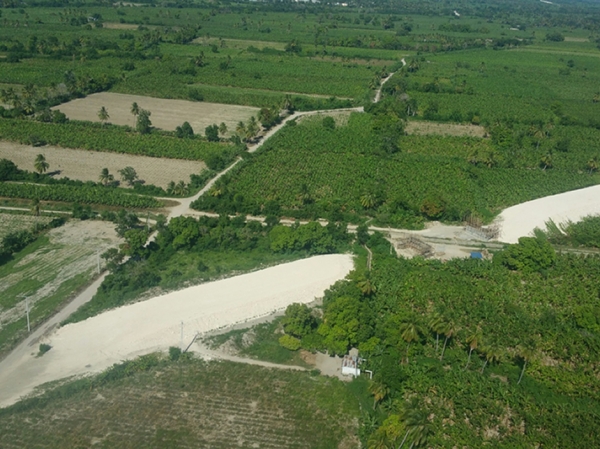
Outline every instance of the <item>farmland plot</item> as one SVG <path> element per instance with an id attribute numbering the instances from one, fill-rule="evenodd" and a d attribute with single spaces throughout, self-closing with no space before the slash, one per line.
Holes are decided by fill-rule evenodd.
<path id="1" fill-rule="evenodd" d="M 130 166 L 135 169 L 140 179 L 146 183 L 166 188 L 170 181 L 177 182 L 181 180 L 188 182 L 191 174 L 199 174 L 207 167 L 202 161 L 189 161 L 122 154 L 108 153 L 74 149 L 68 149 L 52 146 L 48 146 L 41 148 L 10 142 L 0 141 L 0 159 L 5 158 L 13 161 L 20 169 L 32 171 L 35 158 L 40 153 L 44 154 L 50 165 L 49 172 L 58 172 L 56 178 L 66 177 L 77 180 L 98 182 L 100 173 L 103 168 L 108 168 L 110 173 L 118 180 L 119 176 L 118 170 Z M 127 185 L 122 183 L 123 188 Z"/>
<path id="2" fill-rule="evenodd" d="M 408 121 L 405 130 L 407 134 L 414 135 L 431 135 L 454 136 L 481 137 L 485 137 L 486 133 L 485 127 L 468 124 L 438 123 L 425 121 Z"/>
<path id="3" fill-rule="evenodd" d="M 65 447 L 137 448 L 160 447 L 230 449 L 235 447 L 273 449 L 287 448 L 326 449 L 338 448 L 353 449 L 359 447 L 357 433 L 359 409 L 358 402 L 339 379 L 299 372 L 273 369 L 228 362 L 203 362 L 199 360 L 180 360 L 175 363 L 158 362 L 158 366 L 144 370 L 142 363 L 131 362 L 127 367 L 133 371 L 139 366 L 143 371 L 128 377 L 102 383 L 100 379 L 82 380 L 62 388 L 69 393 L 45 400 L 45 406 L 36 406 L 0 412 L 0 445 L 7 449 L 30 447 L 42 448 Z"/>
<path id="4" fill-rule="evenodd" d="M 55 217 L 26 215 L 21 215 L 6 213 L 0 210 L 0 240 L 9 233 L 24 230 L 30 230 L 37 224 L 47 224 Z"/>
<path id="5" fill-rule="evenodd" d="M 8 349 L 26 333 L 27 329 L 25 317 L 26 303 L 25 298 L 28 298 L 33 326 L 47 317 L 70 295 L 88 282 L 93 276 L 97 268 L 98 256 L 109 248 L 117 246 L 120 241 L 111 223 L 91 221 L 72 221 L 61 227 L 52 230 L 16 255 L 14 260 L 0 267 L 0 290 L 3 294 L 0 298 L 0 353 Z"/>
<path id="6" fill-rule="evenodd" d="M 131 113 L 131 107 L 134 102 L 141 108 L 151 112 L 151 119 L 153 126 L 166 130 L 174 130 L 186 121 L 190 123 L 195 133 L 202 134 L 207 126 L 224 122 L 231 133 L 239 121 L 246 121 L 252 116 L 257 114 L 260 109 L 251 107 L 180 100 L 172 100 L 107 92 L 103 92 L 90 95 L 55 107 L 72 119 L 99 122 L 98 111 L 104 106 L 107 110 L 110 117 L 107 121 L 113 124 L 135 126 L 135 118 Z"/>

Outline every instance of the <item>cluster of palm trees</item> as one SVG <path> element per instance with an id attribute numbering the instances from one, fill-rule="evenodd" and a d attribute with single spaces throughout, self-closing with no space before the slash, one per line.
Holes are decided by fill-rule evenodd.
<path id="1" fill-rule="evenodd" d="M 242 140 L 247 141 L 251 140 L 258 132 L 260 129 L 259 123 L 253 115 L 249 120 L 246 125 L 242 120 L 238 123 L 236 128 L 236 132 Z"/>
<path id="2" fill-rule="evenodd" d="M 181 180 L 177 183 L 176 184 L 173 180 L 168 184 L 167 191 L 168 194 L 179 196 L 183 196 L 189 193 L 189 189 L 185 182 Z"/>
<path id="3" fill-rule="evenodd" d="M 419 407 L 415 400 L 404 403 L 400 408 L 399 413 L 390 416 L 382 427 L 373 433 L 368 442 L 368 449 L 401 449 L 404 447 L 411 449 L 425 445 L 433 432 L 432 426 L 427 413 Z M 377 384 L 373 383 L 371 387 L 377 389 Z"/>
<path id="4" fill-rule="evenodd" d="M 484 361 L 480 371 L 482 375 L 487 365 L 499 363 L 503 359 L 503 354 L 499 347 L 485 343 L 481 329 L 479 326 L 467 334 L 465 341 L 468 347 L 468 354 L 467 361 L 464 367 L 465 370 L 469 368 L 474 351 Z M 435 351 L 439 356 L 440 361 L 442 361 L 449 341 L 457 335 L 458 328 L 454 322 L 448 319 L 439 313 L 434 313 L 430 318 L 427 325 L 429 331 L 435 334 Z M 400 322 L 399 329 L 401 338 L 406 344 L 406 363 L 409 363 L 409 353 L 411 345 L 416 342 L 420 341 L 425 332 L 414 316 Z M 516 356 L 521 359 L 523 363 L 522 370 L 517 383 L 521 382 L 528 361 L 530 361 L 535 352 L 533 348 L 524 346 L 516 349 Z M 440 337 L 444 338 L 443 344 L 440 346 Z"/>

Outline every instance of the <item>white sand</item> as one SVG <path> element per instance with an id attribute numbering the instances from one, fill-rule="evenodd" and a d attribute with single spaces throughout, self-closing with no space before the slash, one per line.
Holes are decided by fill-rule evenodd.
<path id="1" fill-rule="evenodd" d="M 307 303 L 323 295 L 325 290 L 338 280 L 346 276 L 353 268 L 352 256 L 346 255 L 325 255 L 297 261 L 239 276 L 196 286 L 110 311 L 84 321 L 62 327 L 44 340 L 53 348 L 40 359 L 26 353 L 19 361 L 0 373 L 0 406 L 6 406 L 15 402 L 22 396 L 29 393 L 38 385 L 70 376 L 97 372 L 123 360 L 181 344 L 181 322 L 184 322 L 184 345 L 189 344 L 195 335 L 271 313 L 295 302 Z M 32 348 L 32 353 L 37 352 L 37 346 Z"/>
<path id="2" fill-rule="evenodd" d="M 497 240 L 508 243 L 517 243 L 519 237 L 532 236 L 535 228 L 545 229 L 545 223 L 551 219 L 558 224 L 568 221 L 578 221 L 588 215 L 595 215 L 600 214 L 600 185 L 546 197 L 516 205 L 504 210 L 496 220 L 500 228 L 500 234 Z"/>

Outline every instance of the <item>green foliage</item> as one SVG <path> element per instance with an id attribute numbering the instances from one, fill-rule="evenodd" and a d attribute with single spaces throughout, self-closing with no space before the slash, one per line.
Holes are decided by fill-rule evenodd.
<path id="1" fill-rule="evenodd" d="M 239 149 L 230 144 L 207 142 L 194 139 L 179 139 L 167 134 L 153 133 L 141 135 L 130 131 L 127 127 L 105 126 L 92 123 L 70 122 L 63 124 L 43 123 L 19 120 L 0 119 L 0 135 L 4 139 L 26 143 L 32 134 L 38 134 L 47 144 L 71 148 L 76 148 L 99 151 L 146 155 L 146 156 L 193 160 L 221 159 L 221 164 L 225 164 L 232 160 L 238 153 Z"/>
<path id="2" fill-rule="evenodd" d="M 118 233 L 127 239 L 120 252 L 112 251 L 103 255 L 111 272 L 103 282 L 94 298 L 69 317 L 68 322 L 76 322 L 97 314 L 107 309 L 126 304 L 136 299 L 147 290 L 154 287 L 169 289 L 179 288 L 185 282 L 202 282 L 222 277 L 227 274 L 247 271 L 266 264 L 292 260 L 315 253 L 334 252 L 347 247 L 348 237 L 345 227 L 332 226 L 324 227 L 317 223 L 310 223 L 295 230 L 300 244 L 289 249 L 286 253 L 276 252 L 271 249 L 271 239 L 267 228 L 254 221 L 246 222 L 244 217 L 230 218 L 223 216 L 219 218 L 203 217 L 196 219 L 192 217 L 175 217 L 166 225 L 162 224 L 154 242 L 144 247 L 148 235 L 145 229 L 139 229 L 137 216 L 121 211 L 115 219 Z M 124 254 L 135 255 L 124 264 L 118 265 Z M 276 349 L 278 345 L 276 340 L 272 343 Z"/>
<path id="3" fill-rule="evenodd" d="M 172 361 L 178 361 L 180 358 L 182 354 L 182 350 L 180 348 L 171 346 L 169 349 L 168 354 L 169 352 L 169 359 Z"/>
<path id="4" fill-rule="evenodd" d="M 85 204 L 99 204 L 124 207 L 129 208 L 153 208 L 160 207 L 161 203 L 154 199 L 154 198 L 127 193 L 122 190 L 109 188 L 101 186 L 74 186 L 57 184 L 53 185 L 25 184 L 0 183 L 0 196 L 14 198 L 37 199 L 47 201 L 54 201 L 73 202 Z"/>
<path id="5" fill-rule="evenodd" d="M 218 180 L 215 186 L 218 196 L 205 195 L 191 205 L 197 209 L 224 213 L 265 214 L 269 204 L 279 204 L 278 216 L 313 219 L 319 217 L 335 221 L 360 221 L 360 217 L 369 216 L 375 218 L 378 224 L 397 227 L 420 228 L 424 218 L 461 222 L 469 213 L 476 213 L 488 220 L 500 209 L 521 202 L 575 188 L 593 185 L 596 181 L 595 177 L 581 171 L 581 156 L 574 156 L 571 162 L 563 156 L 554 155 L 554 169 L 544 171 L 538 168 L 539 158 L 534 156 L 526 163 L 511 166 L 506 162 L 491 166 L 469 163 L 470 152 L 489 153 L 494 150 L 490 140 L 463 137 L 421 136 L 398 136 L 397 146 L 403 150 L 392 154 L 382 150 L 382 141 L 373 129 L 377 116 L 356 113 L 349 116 L 348 126 L 338 126 L 334 130 L 324 129 L 320 119 L 305 119 L 296 126 L 287 126 L 266 142 L 258 153 Z M 595 145 L 589 134 L 577 138 L 582 147 Z M 504 161 L 519 161 L 506 154 Z"/>
<path id="6" fill-rule="evenodd" d="M 568 221 L 559 225 L 555 224 L 552 220 L 546 223 L 546 229 L 544 233 L 548 240 L 552 243 L 561 245 L 578 246 L 600 248 L 600 216 L 587 216 L 576 222 Z"/>
<path id="7" fill-rule="evenodd" d="M 596 273 L 600 266 L 599 257 L 557 256 L 553 264 L 545 267 L 543 275 L 529 270 L 511 271 L 501 263 L 458 259 L 447 262 L 398 259 L 376 253 L 370 277 L 378 289 L 369 295 L 362 293 L 355 278 L 337 283 L 325 294 L 323 323 L 317 332 L 324 337 L 321 348 L 341 354 L 356 343 L 367 360 L 360 368 L 374 371 L 374 381 L 389 390 L 389 401 L 380 411 L 387 419 L 367 433 L 375 438 L 380 432 L 398 447 L 406 432 L 408 410 L 415 410 L 429 417 L 427 434 L 430 446 L 451 447 L 458 444 L 481 446 L 486 438 L 473 430 L 472 425 L 483 428 L 497 425 L 505 431 L 498 436 L 499 444 L 526 445 L 531 441 L 557 442 L 575 444 L 582 439 L 579 429 L 572 428 L 564 421 L 600 411 L 600 386 L 590 367 L 597 363 L 599 346 Z M 532 430 L 526 433 L 510 434 L 510 427 L 501 423 L 508 407 L 516 420 Z M 450 427 L 443 424 L 453 412 L 469 418 Z M 600 423 L 590 419 L 586 424 L 592 426 L 584 439 L 595 433 Z M 546 249 L 545 243 L 526 241 L 519 245 L 524 246 Z M 561 408 L 563 414 L 559 419 L 551 410 L 558 410 L 558 404 L 573 404 Z M 404 404 L 406 397 L 416 397 L 416 403 Z M 542 264 L 550 256 L 542 251 Z"/>
<path id="8" fill-rule="evenodd" d="M 547 269 L 555 263 L 557 257 L 553 248 L 547 240 L 538 238 L 525 237 L 521 237 L 518 244 L 509 245 L 506 249 L 501 252 L 496 254 L 494 260 L 512 270 L 516 270 L 526 272 L 534 272 Z"/>
<path id="9" fill-rule="evenodd" d="M 47 344 L 43 343 L 39 345 L 38 357 L 40 357 L 42 356 L 52 348 L 53 347 Z"/>
<path id="10" fill-rule="evenodd" d="M 285 333 L 300 339 L 314 331 L 317 326 L 317 320 L 312 314 L 310 309 L 304 304 L 295 303 L 290 305 L 286 308 L 285 315 L 282 322 Z"/>
<path id="11" fill-rule="evenodd" d="M 287 334 L 282 336 L 278 340 L 280 345 L 286 349 L 293 351 L 300 349 L 302 345 L 301 341 L 297 338 Z"/>
<path id="12" fill-rule="evenodd" d="M 185 121 L 182 125 L 177 127 L 176 130 L 176 136 L 180 138 L 191 138 L 194 136 L 194 132 L 189 122 Z"/>
<path id="13" fill-rule="evenodd" d="M 206 139 L 210 142 L 217 142 L 220 140 L 219 135 L 219 129 L 218 125 L 214 124 L 205 128 L 205 133 Z"/>

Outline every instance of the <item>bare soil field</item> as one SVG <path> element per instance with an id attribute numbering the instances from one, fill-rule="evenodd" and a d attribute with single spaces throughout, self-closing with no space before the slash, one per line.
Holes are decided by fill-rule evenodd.
<path id="1" fill-rule="evenodd" d="M 105 92 L 94 94 L 54 107 L 64 113 L 71 119 L 99 122 L 98 112 L 104 105 L 110 117 L 107 121 L 113 124 L 135 126 L 135 118 L 131 113 L 131 107 L 134 102 L 141 108 L 151 112 L 150 120 L 155 127 L 166 130 L 174 130 L 186 121 L 190 123 L 195 133 L 204 134 L 205 128 L 213 124 L 225 123 L 230 131 L 234 131 L 238 121 L 247 121 L 252 115 L 256 116 L 259 110 L 253 107 L 181 100 L 164 99 L 142 96 Z"/>
<path id="2" fill-rule="evenodd" d="M 565 36 L 565 42 L 588 42 L 590 41 L 589 38 L 575 37 L 573 37 Z"/>
<path id="3" fill-rule="evenodd" d="M 179 179 L 189 183 L 190 174 L 200 174 L 206 167 L 205 163 L 198 161 L 189 161 L 112 153 L 108 153 L 74 149 L 68 149 L 52 146 L 34 147 L 11 142 L 0 141 L 0 159 L 5 158 L 11 160 L 21 169 L 32 171 L 35 159 L 38 154 L 44 154 L 50 166 L 49 172 L 58 172 L 55 177 L 66 177 L 77 180 L 98 182 L 100 173 L 103 168 L 108 168 L 110 172 L 117 180 L 121 179 L 117 171 L 127 166 L 133 167 L 141 180 L 147 183 L 165 188 L 171 180 L 178 183 Z"/>
<path id="4" fill-rule="evenodd" d="M 486 136 L 486 132 L 484 128 L 480 126 L 468 124 L 461 124 L 439 123 L 423 121 L 408 121 L 406 125 L 406 129 L 407 134 L 418 135 L 428 135 L 459 136 L 479 137 L 482 138 Z"/>
<path id="5" fill-rule="evenodd" d="M 250 46 L 260 49 L 268 48 L 273 48 L 279 50 L 284 50 L 286 44 L 281 42 L 267 41 L 239 40 L 241 39 L 223 39 L 226 48 L 231 48 L 243 50 L 247 49 Z M 198 45 L 221 45 L 221 39 L 215 38 L 199 37 L 191 42 Z"/>

